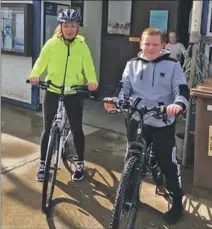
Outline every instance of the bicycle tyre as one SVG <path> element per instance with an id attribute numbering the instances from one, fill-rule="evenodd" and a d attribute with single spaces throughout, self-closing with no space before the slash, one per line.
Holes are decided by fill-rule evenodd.
<path id="1" fill-rule="evenodd" d="M 139 158 L 136 156 L 131 156 L 126 162 L 123 172 L 121 176 L 117 191 L 111 219 L 110 222 L 109 228 L 112 229 L 118 229 L 119 227 L 121 214 L 122 212 L 122 206 L 123 206 L 127 188 L 128 188 L 128 183 L 129 185 L 131 179 L 131 175 L 134 175 L 134 178 L 136 178 L 134 182 L 135 182 L 133 186 L 134 187 L 133 191 L 134 193 L 132 194 L 134 202 L 134 206 L 131 208 L 131 212 L 129 221 L 128 221 L 126 229 L 133 229 L 135 222 L 137 213 L 137 209 L 139 201 L 140 194 L 141 174 L 140 172 L 140 175 L 136 174 L 140 166 L 139 163 Z"/>
<path id="2" fill-rule="evenodd" d="M 49 146 L 47 151 L 47 155 L 44 172 L 44 176 L 42 194 L 42 212 L 46 214 L 49 214 L 51 208 L 52 200 L 54 189 L 58 167 L 57 166 L 58 161 L 59 153 L 58 154 L 59 149 L 60 131 L 58 126 L 55 126 L 52 131 L 51 140 L 50 138 Z M 50 172 L 51 168 L 53 171 L 52 175 L 52 179 L 50 187 L 48 185 Z M 51 166 L 51 162 L 53 157 L 54 151 L 55 150 L 56 161 L 54 162 L 53 169 Z M 49 199 L 48 197 L 48 193 L 50 193 Z M 47 189 L 50 188 L 50 190 Z"/>

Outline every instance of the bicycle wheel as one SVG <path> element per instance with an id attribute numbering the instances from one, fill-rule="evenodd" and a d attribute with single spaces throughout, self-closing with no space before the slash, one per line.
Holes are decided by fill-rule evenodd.
<path id="1" fill-rule="evenodd" d="M 55 185 L 58 166 L 57 167 L 59 156 L 59 148 L 60 132 L 59 127 L 55 126 L 52 132 L 52 134 L 49 142 L 49 146 L 47 151 L 47 155 L 44 172 L 44 177 L 42 195 L 42 209 L 43 213 L 47 214 L 50 212 L 52 199 Z"/>
<path id="2" fill-rule="evenodd" d="M 141 175 L 142 173 L 140 170 L 139 158 L 136 156 L 131 156 L 127 160 L 121 177 L 117 191 L 111 219 L 109 228 L 112 229 L 119 229 L 117 228 L 124 229 L 133 229 L 135 223 L 140 194 Z M 122 222 L 122 217 L 124 220 L 124 222 Z"/>

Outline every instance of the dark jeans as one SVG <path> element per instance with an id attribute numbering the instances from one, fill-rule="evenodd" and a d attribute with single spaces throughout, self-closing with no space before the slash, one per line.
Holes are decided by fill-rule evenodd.
<path id="1" fill-rule="evenodd" d="M 80 161 L 84 160 L 84 151 L 85 139 L 82 127 L 83 107 L 84 102 L 83 98 L 82 98 L 77 95 L 69 95 L 64 98 L 64 103 L 73 136 L 74 143 L 76 148 L 76 151 L 78 155 L 78 160 Z M 43 102 L 43 132 L 41 136 L 41 160 L 45 160 L 48 143 L 50 131 L 52 123 L 53 120 L 57 111 L 59 96 L 58 94 L 52 92 L 46 91 L 45 94 Z"/>
<path id="2" fill-rule="evenodd" d="M 160 167 L 166 178 L 167 184 L 167 188 L 173 193 L 174 197 L 173 201 L 177 203 L 181 202 L 182 198 L 181 180 L 180 171 L 180 167 L 178 163 L 177 162 L 176 156 L 175 137 L 175 122 L 174 124 L 160 128 L 158 128 L 150 126 L 145 126 L 144 131 L 144 136 L 147 141 L 147 143 L 153 143 L 153 149 L 155 152 L 157 161 L 158 161 Z M 136 131 L 138 122 L 136 120 L 132 120 L 130 126 L 128 133 L 127 132 L 129 142 L 131 142 L 135 140 L 136 135 Z"/>

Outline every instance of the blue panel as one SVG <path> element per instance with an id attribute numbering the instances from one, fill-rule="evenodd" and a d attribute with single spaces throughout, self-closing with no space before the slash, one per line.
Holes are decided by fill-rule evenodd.
<path id="1" fill-rule="evenodd" d="M 38 57 L 40 52 L 41 38 L 41 1 L 35 0 L 33 0 L 33 30 L 32 35 L 33 39 L 32 44 L 32 67 Z M 32 99 L 31 101 L 32 107 L 35 107 L 37 111 L 38 109 L 39 111 L 39 88 L 35 87 L 32 87 L 32 90 L 31 95 Z"/>
<path id="2" fill-rule="evenodd" d="M 202 14 L 201 29 L 201 33 L 202 35 L 206 35 L 207 33 L 207 24 L 208 20 L 209 6 L 209 0 L 204 0 L 203 3 Z"/>
<path id="3" fill-rule="evenodd" d="M 23 102 L 18 100 L 12 99 L 5 97 L 1 96 L 1 100 L 2 104 L 7 103 L 5 104 L 10 104 L 18 107 L 22 107 L 23 108 L 37 111 L 37 107 L 32 105 L 28 103 Z"/>

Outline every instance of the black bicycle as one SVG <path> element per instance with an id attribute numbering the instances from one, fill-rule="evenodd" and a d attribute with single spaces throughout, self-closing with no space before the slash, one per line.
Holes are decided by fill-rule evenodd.
<path id="1" fill-rule="evenodd" d="M 133 104 L 129 100 L 123 99 L 117 99 L 109 100 L 105 99 L 104 102 L 116 104 L 116 109 L 109 112 L 110 113 L 123 112 L 125 116 L 126 123 L 126 127 L 129 128 L 133 115 L 137 113 L 139 116 L 139 120 L 137 129 L 136 140 L 127 146 L 127 152 L 125 156 L 124 168 L 121 176 L 117 191 L 111 219 L 109 227 L 111 229 L 116 229 L 120 228 L 133 229 L 136 219 L 137 210 L 140 196 L 140 192 L 142 180 L 150 173 L 156 185 L 156 193 L 163 196 L 167 198 L 171 196 L 171 194 L 166 187 L 165 177 L 162 172 L 156 160 L 154 150 L 152 150 L 152 144 L 148 145 L 143 135 L 144 123 L 144 115 L 148 114 L 157 118 L 162 119 L 167 125 L 166 107 L 160 102 L 157 107 L 147 108 L 145 105 L 138 109 L 138 105 L 142 99 L 138 97 Z"/>
<path id="2" fill-rule="evenodd" d="M 38 84 L 38 87 L 46 91 L 51 85 L 55 88 L 60 89 L 61 91 L 58 104 L 57 112 L 54 119 L 52 123 L 46 156 L 45 163 L 44 175 L 42 195 L 42 212 L 48 215 L 50 212 L 52 200 L 57 173 L 61 168 L 60 164 L 62 159 L 64 164 L 67 169 L 67 161 L 72 162 L 77 155 L 73 152 L 71 152 L 72 147 L 69 145 L 70 143 L 68 140 L 72 134 L 69 123 L 64 104 L 65 92 L 75 92 L 81 96 L 85 99 L 90 97 L 90 92 L 87 86 L 81 85 L 83 86 L 74 86 L 70 87 L 58 86 L 54 84 L 50 81 L 44 82 L 40 81 Z M 29 80 L 26 81 L 29 83 Z"/>

